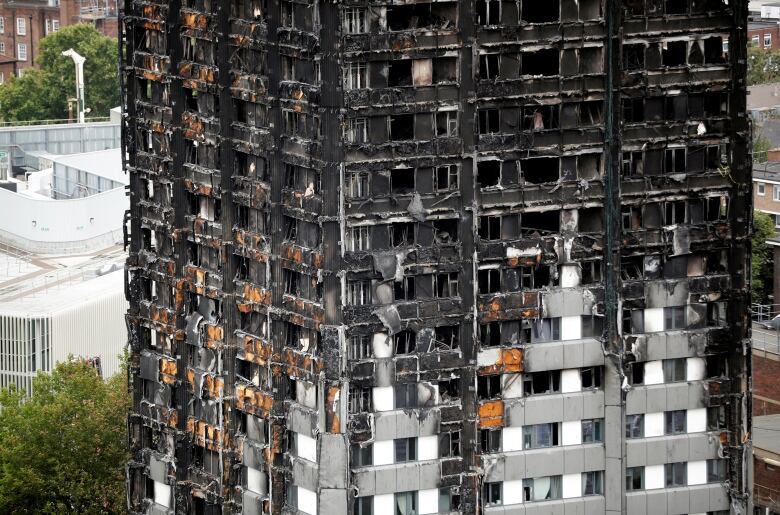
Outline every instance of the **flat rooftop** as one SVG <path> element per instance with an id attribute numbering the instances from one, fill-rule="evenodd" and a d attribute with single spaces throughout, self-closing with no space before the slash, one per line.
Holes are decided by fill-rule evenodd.
<path id="1" fill-rule="evenodd" d="M 81 170 L 94 175 L 106 178 L 125 185 L 129 184 L 129 176 L 122 170 L 121 149 L 116 148 L 105 150 L 76 154 L 51 157 L 52 162 Z"/>
<path id="2" fill-rule="evenodd" d="M 0 244 L 0 314 L 15 314 L 33 316 L 42 316 L 71 308 L 87 298 L 114 293 L 118 290 L 123 290 L 124 278 L 123 270 L 126 254 L 121 246 L 114 246 L 86 254 L 57 256 L 49 255 L 42 256 L 26 253 Z"/>

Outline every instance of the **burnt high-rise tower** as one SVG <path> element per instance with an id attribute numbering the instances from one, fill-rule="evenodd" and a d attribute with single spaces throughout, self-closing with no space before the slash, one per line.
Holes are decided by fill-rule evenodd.
<path id="1" fill-rule="evenodd" d="M 747 509 L 749 345 L 750 141 L 745 99 L 747 0 L 481 0 L 475 1 L 125 0 L 122 28 L 125 134 L 131 198 L 128 285 L 133 411 L 130 417 L 129 509 L 133 513 L 366 515 L 481 514 L 705 514 Z"/>

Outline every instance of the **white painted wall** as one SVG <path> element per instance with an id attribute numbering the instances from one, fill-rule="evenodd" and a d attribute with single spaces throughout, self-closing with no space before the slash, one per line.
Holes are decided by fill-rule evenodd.
<path id="1" fill-rule="evenodd" d="M 686 427 L 688 433 L 697 433 L 706 431 L 707 421 L 707 415 L 706 408 L 697 408 L 693 409 L 688 409 L 686 416 Z"/>
<path id="2" fill-rule="evenodd" d="M 247 474 L 247 489 L 253 492 L 260 494 L 264 494 L 267 492 L 266 483 L 266 474 L 259 470 L 249 467 L 246 468 Z"/>
<path id="3" fill-rule="evenodd" d="M 562 422 L 562 445 L 578 445 L 582 443 L 582 424 L 580 420 L 574 421 L 566 421 Z"/>
<path id="4" fill-rule="evenodd" d="M 512 373 L 510 374 L 502 374 L 501 380 L 502 382 L 502 396 L 505 398 L 517 398 L 522 397 L 523 393 L 522 375 L 518 373 Z"/>
<path id="5" fill-rule="evenodd" d="M 522 450 L 522 427 L 506 427 L 502 428 L 502 446 L 503 452 L 516 451 Z"/>
<path id="6" fill-rule="evenodd" d="M 479 351 L 477 358 L 477 365 L 481 367 L 486 366 L 495 365 L 499 358 L 500 354 L 500 348 L 488 348 Z"/>
<path id="7" fill-rule="evenodd" d="M 373 460 L 373 465 L 383 465 L 392 464 L 394 461 L 394 444 L 393 440 L 384 440 L 380 441 L 375 441 L 372 446 Z"/>
<path id="8" fill-rule="evenodd" d="M 394 410 L 394 391 L 392 385 L 387 387 L 373 387 L 372 393 L 374 410 L 378 412 L 389 411 Z"/>
<path id="9" fill-rule="evenodd" d="M 688 485 L 695 485 L 706 484 L 707 480 L 707 467 L 705 459 L 700 461 L 691 461 L 687 463 L 687 477 Z"/>
<path id="10" fill-rule="evenodd" d="M 577 340 L 582 338 L 582 318 L 579 316 L 563 316 L 561 319 L 561 340 Z"/>
<path id="11" fill-rule="evenodd" d="M 121 241 L 124 211 L 129 208 L 129 199 L 124 192 L 124 187 L 80 199 L 58 200 L 35 199 L 0 188 L 0 239 L 28 251 L 37 253 L 72 252 L 82 252 L 102 248 Z"/>
<path id="12" fill-rule="evenodd" d="M 374 333 L 372 341 L 372 349 L 375 358 L 387 358 L 392 357 L 391 338 L 386 333 L 378 332 L 379 333 Z"/>
<path id="13" fill-rule="evenodd" d="M 581 378 L 579 369 L 566 369 L 561 371 L 561 389 L 562 393 L 569 393 L 581 391 Z"/>
<path id="14" fill-rule="evenodd" d="M 317 496 L 316 492 L 307 489 L 301 486 L 297 486 L 297 501 L 298 510 L 311 515 L 317 515 Z"/>
<path id="15" fill-rule="evenodd" d="M 438 489 L 427 489 L 418 491 L 418 506 L 420 515 L 431 514 L 435 514 L 439 512 L 438 501 L 439 493 Z"/>
<path id="16" fill-rule="evenodd" d="M 510 480 L 508 481 L 504 481 L 502 487 L 503 489 L 502 494 L 503 504 L 508 505 L 519 504 L 523 502 L 523 495 L 522 480 Z"/>
<path id="17" fill-rule="evenodd" d="M 664 488 L 665 483 L 664 464 L 659 465 L 645 466 L 645 489 L 648 490 Z"/>
<path id="18" fill-rule="evenodd" d="M 648 413 L 644 415 L 645 433 L 644 432 L 646 438 L 660 436 L 664 435 L 665 416 L 663 412 L 658 412 L 654 413 Z"/>
<path id="19" fill-rule="evenodd" d="M 686 367 L 686 381 L 695 381 L 704 379 L 705 375 L 706 362 L 704 358 L 695 357 L 687 358 Z"/>
<path id="20" fill-rule="evenodd" d="M 373 498 L 373 511 L 374 515 L 395 515 L 395 509 L 394 494 L 383 494 L 379 495 L 375 495 Z"/>
<path id="21" fill-rule="evenodd" d="M 297 453 L 299 457 L 315 463 L 317 462 L 317 443 L 315 439 L 301 433 L 296 433 L 297 437 L 296 446 L 297 444 Z"/>
<path id="22" fill-rule="evenodd" d="M 644 328 L 646 333 L 664 331 L 664 308 L 648 308 L 644 310 Z"/>
<path id="23" fill-rule="evenodd" d="M 564 264 L 560 266 L 560 283 L 562 288 L 577 287 L 580 283 L 580 266 L 575 264 Z"/>
<path id="24" fill-rule="evenodd" d="M 574 474 L 564 474 L 562 477 L 562 498 L 573 498 L 582 496 L 582 473 L 576 473 Z"/>
<path id="25" fill-rule="evenodd" d="M 168 485 L 154 480 L 154 503 L 169 508 L 171 507 L 171 487 Z"/>
<path id="26" fill-rule="evenodd" d="M 426 436 L 418 437 L 417 442 L 417 453 L 419 461 L 438 459 L 438 436 L 435 435 L 431 436 Z"/>
<path id="27" fill-rule="evenodd" d="M 661 359 L 656 361 L 649 361 L 645 363 L 644 370 L 644 385 L 664 384 L 663 365 Z"/>

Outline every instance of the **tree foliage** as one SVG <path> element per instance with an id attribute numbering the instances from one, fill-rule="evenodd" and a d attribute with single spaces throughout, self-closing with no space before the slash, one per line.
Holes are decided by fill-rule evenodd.
<path id="1" fill-rule="evenodd" d="M 110 109 L 119 105 L 118 50 L 116 40 L 102 35 L 92 25 L 78 24 L 65 27 L 41 40 L 39 55 L 35 57 L 40 69 L 28 69 L 22 77 L 13 77 L 0 88 L 0 117 L 5 121 L 24 121 L 68 118 L 67 99 L 76 97 L 75 68 L 73 60 L 60 54 L 71 47 L 87 59 L 84 66 L 85 86 L 85 106 L 91 109 L 89 116 L 108 116 Z"/>
<path id="2" fill-rule="evenodd" d="M 758 130 L 754 128 L 753 137 L 753 158 L 754 164 L 759 163 L 765 163 L 768 159 L 768 151 L 772 149 L 773 147 L 772 141 L 765 136 Z"/>
<path id="3" fill-rule="evenodd" d="M 773 247 L 767 244 L 766 240 L 774 236 L 775 232 L 775 221 L 771 216 L 762 212 L 754 211 L 753 227 L 754 231 L 752 242 L 752 268 L 751 272 L 752 280 L 752 302 L 757 303 L 768 303 L 773 290 Z"/>
<path id="4" fill-rule="evenodd" d="M 780 81 L 780 50 L 766 50 L 756 47 L 748 47 L 748 71 L 747 75 L 748 85 L 752 85 L 768 83 Z"/>
<path id="5" fill-rule="evenodd" d="M 16 514 L 107 513 L 125 513 L 124 466 L 128 458 L 126 447 L 126 416 L 130 402 L 125 375 L 121 373 L 105 381 L 84 361 L 72 359 L 58 364 L 50 375 L 40 372 L 33 380 L 33 395 L 30 399 L 13 386 L 0 392 L 0 513 Z"/>

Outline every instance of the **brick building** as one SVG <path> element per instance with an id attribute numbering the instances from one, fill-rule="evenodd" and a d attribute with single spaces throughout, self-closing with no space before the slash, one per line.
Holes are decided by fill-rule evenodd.
<path id="1" fill-rule="evenodd" d="M 780 515 L 780 414 L 775 415 L 759 416 L 753 418 L 753 449 L 754 453 L 753 472 L 755 515 Z"/>
<path id="2" fill-rule="evenodd" d="M 748 41 L 751 46 L 767 50 L 773 50 L 780 49 L 780 22 L 763 21 L 761 22 L 750 22 L 748 25 Z"/>
<path id="3" fill-rule="evenodd" d="M 0 0 L 0 54 L 15 60 L 13 64 L 13 73 L 17 74 L 34 65 L 35 59 L 39 52 L 40 39 L 47 35 L 57 31 L 60 27 L 77 23 L 90 23 L 107 36 L 116 37 L 118 24 L 116 0 Z"/>
<path id="4" fill-rule="evenodd" d="M 748 337 L 751 174 L 746 96 L 747 0 L 535 0 L 504 1 L 126 0 L 123 11 L 125 146 L 131 180 L 130 253 L 127 266 L 133 407 L 129 425 L 132 458 L 127 469 L 130 514 L 418 515 L 429 514 L 706 514 L 749 513 L 750 341 Z"/>

